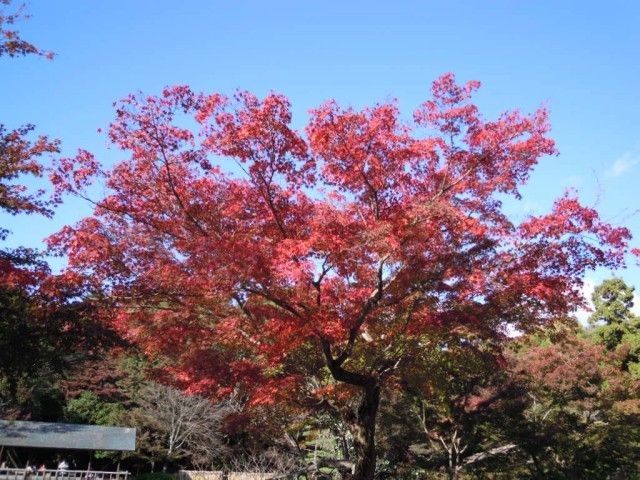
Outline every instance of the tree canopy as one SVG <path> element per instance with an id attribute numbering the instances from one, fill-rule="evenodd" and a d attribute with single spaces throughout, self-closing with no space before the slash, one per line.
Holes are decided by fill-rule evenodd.
<path id="1" fill-rule="evenodd" d="M 128 156 L 107 172 L 87 150 L 60 162 L 51 177 L 60 196 L 67 191 L 86 197 L 85 189 L 95 176 L 104 178 L 109 195 L 95 201 L 95 214 L 49 238 L 52 249 L 68 254 L 69 266 L 63 279 L 109 300 L 101 305 L 126 337 L 143 345 L 146 352 L 172 358 L 166 371 L 173 382 L 191 392 L 220 398 L 240 385 L 252 405 L 285 402 L 304 404 L 330 396 L 361 394 L 360 406 L 349 417 L 357 453 L 356 478 L 372 478 L 375 465 L 375 420 L 381 391 L 401 385 L 419 366 L 423 352 L 444 347 L 431 339 L 443 333 L 448 349 L 481 338 L 503 343 L 508 327 L 527 331 L 580 307 L 582 279 L 586 270 L 600 266 L 615 268 L 623 264 L 630 233 L 625 227 L 612 227 L 570 193 L 557 200 L 550 214 L 529 217 L 517 225 L 503 213 L 501 198 L 516 196 L 540 157 L 556 153 L 544 108 L 526 116 L 513 110 L 486 121 L 470 99 L 479 82 L 458 85 L 450 73 L 433 82 L 432 97 L 414 112 L 412 124 L 404 120 L 395 101 L 355 111 L 330 101 L 311 111 L 304 135 L 292 129 L 290 105 L 284 96 L 272 93 L 262 100 L 245 91 L 228 98 L 220 94 L 199 94 L 184 86 L 167 88 L 158 96 L 131 95 L 118 104 L 116 118 L 109 128 L 109 139 Z M 320 388 L 308 388 L 311 377 L 321 380 Z"/>

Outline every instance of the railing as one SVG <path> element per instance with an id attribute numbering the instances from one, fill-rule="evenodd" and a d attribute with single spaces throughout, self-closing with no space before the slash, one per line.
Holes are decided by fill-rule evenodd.
<path id="1" fill-rule="evenodd" d="M 20 469 L 14 469 L 0 468 L 0 480 L 128 480 L 129 472 L 125 471 L 112 472 L 108 471 L 80 470 L 37 470 L 32 468 Z"/>

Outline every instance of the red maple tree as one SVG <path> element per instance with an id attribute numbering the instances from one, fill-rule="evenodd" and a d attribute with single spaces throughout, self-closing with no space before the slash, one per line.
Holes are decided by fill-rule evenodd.
<path id="1" fill-rule="evenodd" d="M 486 121 L 469 99 L 480 83 L 456 84 L 453 74 L 446 74 L 433 83 L 433 98 L 416 109 L 413 125 L 402 118 L 395 101 L 356 111 L 331 101 L 312 111 L 304 134 L 292 129 L 290 105 L 285 97 L 274 93 L 261 100 L 246 91 L 229 98 L 219 94 L 203 95 L 182 86 L 169 88 L 158 96 L 131 96 L 119 103 L 109 139 L 127 155 L 106 173 L 88 151 L 62 161 L 52 177 L 61 194 L 68 190 L 80 195 L 94 175 L 104 175 L 109 194 L 97 202 L 94 214 L 50 238 L 51 247 L 69 255 L 68 279 L 94 292 L 123 331 L 147 350 L 173 359 L 168 371 L 184 389 L 216 397 L 241 388 L 254 405 L 341 393 L 359 397 L 358 406 L 345 416 L 352 428 L 356 456 L 355 479 L 373 479 L 376 459 L 375 428 L 378 405 L 386 389 L 399 387 L 423 351 L 485 338 L 501 342 L 509 325 L 524 331 L 571 311 L 581 303 L 580 286 L 586 268 L 621 266 L 630 233 L 601 221 L 596 211 L 583 207 L 571 193 L 559 198 L 550 213 L 515 224 L 503 211 L 502 198 L 516 196 L 540 157 L 556 153 L 544 108 L 526 116 L 513 110 Z M 432 341 L 444 332 L 448 345 Z"/>

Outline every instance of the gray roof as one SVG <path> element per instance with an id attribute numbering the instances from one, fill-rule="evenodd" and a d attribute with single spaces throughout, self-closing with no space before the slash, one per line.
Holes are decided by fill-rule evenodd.
<path id="1" fill-rule="evenodd" d="M 25 447 L 60 449 L 102 450 L 117 451 L 135 451 L 136 428 L 110 427 L 89 425 L 19 421 L 0 420 L 0 446 Z"/>

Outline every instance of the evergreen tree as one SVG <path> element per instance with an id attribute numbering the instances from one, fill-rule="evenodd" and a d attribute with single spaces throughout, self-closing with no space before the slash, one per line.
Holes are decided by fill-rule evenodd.
<path id="1" fill-rule="evenodd" d="M 617 351 L 623 363 L 623 367 L 637 377 L 640 377 L 640 318 L 633 313 L 634 300 L 634 287 L 627 285 L 621 278 L 613 278 L 604 281 L 596 288 L 592 296 L 595 309 L 588 322 L 592 325 L 593 340 L 610 351 Z"/>

